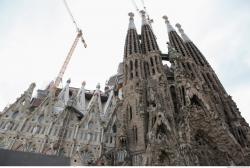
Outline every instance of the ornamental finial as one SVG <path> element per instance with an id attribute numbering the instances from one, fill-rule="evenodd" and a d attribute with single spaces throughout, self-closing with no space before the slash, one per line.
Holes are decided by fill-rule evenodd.
<path id="1" fill-rule="evenodd" d="M 142 21 L 142 25 L 148 24 L 148 22 L 146 16 L 146 12 L 143 10 L 141 10 L 140 13 L 141 13 Z"/>
<path id="2" fill-rule="evenodd" d="M 101 86 L 100 87 L 100 83 L 97 83 L 96 89 L 98 89 L 99 90 Z"/>
<path id="3" fill-rule="evenodd" d="M 170 23 L 170 21 L 169 21 L 167 16 L 165 15 L 164 14 L 163 19 L 164 19 L 167 26 L 168 33 L 169 32 L 175 31 L 175 30 Z"/>
<path id="4" fill-rule="evenodd" d="M 130 12 L 128 15 L 130 16 L 129 23 L 129 29 L 136 29 L 134 22 L 134 13 Z"/>
<path id="5" fill-rule="evenodd" d="M 165 21 L 165 23 L 169 23 L 168 17 L 165 15 L 164 14 L 163 18 Z"/>
<path id="6" fill-rule="evenodd" d="M 67 81 L 68 85 L 69 84 L 71 83 L 71 79 L 69 78 Z"/>
<path id="7" fill-rule="evenodd" d="M 82 84 L 83 87 L 87 86 L 86 85 L 86 81 L 83 81 Z"/>
<path id="8" fill-rule="evenodd" d="M 187 36 L 179 23 L 177 23 L 176 26 L 177 27 L 179 32 L 180 32 L 181 35 L 183 40 L 185 41 L 183 42 L 190 42 L 191 41 L 188 36 Z"/>
<path id="9" fill-rule="evenodd" d="M 131 12 L 128 14 L 130 17 L 130 19 L 133 19 L 134 18 L 134 14 L 135 13 Z"/>

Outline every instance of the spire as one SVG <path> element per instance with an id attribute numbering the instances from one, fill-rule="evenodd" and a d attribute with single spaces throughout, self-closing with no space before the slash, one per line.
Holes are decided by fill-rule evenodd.
<path id="1" fill-rule="evenodd" d="M 85 92 L 85 87 L 86 83 L 84 80 L 82 83 L 82 86 L 80 90 L 79 90 L 76 99 L 77 97 L 76 102 L 77 100 L 77 106 L 78 110 L 82 112 L 84 115 L 86 111 L 86 107 Z"/>
<path id="2" fill-rule="evenodd" d="M 25 100 L 25 104 L 27 107 L 31 104 L 30 103 L 34 89 L 36 86 L 36 84 L 35 83 L 31 83 L 29 86 L 29 88 L 24 92 L 25 96 L 24 100 L 25 98 L 24 102 Z"/>
<path id="3" fill-rule="evenodd" d="M 164 14 L 163 19 L 164 19 L 167 26 L 168 33 L 173 32 L 171 31 L 175 31 L 175 30 L 171 24 L 170 23 L 167 16 L 165 15 Z"/>
<path id="4" fill-rule="evenodd" d="M 98 106 L 99 110 L 99 112 L 103 113 L 101 112 L 103 112 L 101 100 L 101 93 L 100 89 L 101 87 L 99 82 L 96 87 L 96 89 L 88 105 L 87 110 L 90 110 L 94 105 L 95 104 Z"/>
<path id="5" fill-rule="evenodd" d="M 149 22 L 147 18 L 146 19 L 145 11 L 142 10 L 140 11 L 142 19 L 141 38 L 142 37 L 141 41 L 142 51 L 144 54 L 152 51 L 159 51 L 159 48 L 157 43 L 156 38 L 153 32 Z"/>
<path id="6" fill-rule="evenodd" d="M 182 39 L 178 34 L 171 24 L 170 23 L 167 16 L 165 16 L 167 15 L 163 16 L 163 20 L 164 19 L 167 26 L 169 40 L 172 47 L 173 47 L 180 53 L 184 56 L 190 57 L 189 56 L 189 54 L 185 45 Z"/>
<path id="7" fill-rule="evenodd" d="M 71 82 L 70 78 L 69 80 L 68 78 L 67 83 L 66 85 L 59 94 L 58 96 L 58 100 L 63 102 L 65 106 L 66 105 L 67 105 L 69 98 L 69 86 Z"/>
<path id="8" fill-rule="evenodd" d="M 128 15 L 130 16 L 129 23 L 129 29 L 128 27 L 129 31 L 131 29 L 137 30 L 136 29 L 134 22 L 134 13 L 130 12 Z"/>
<path id="9" fill-rule="evenodd" d="M 184 33 L 184 31 L 179 23 L 177 23 L 176 26 L 178 29 L 181 35 L 184 42 L 191 42 L 191 41 L 188 36 Z"/>
<path id="10" fill-rule="evenodd" d="M 196 64 L 199 65 L 204 66 L 206 63 L 208 66 L 208 63 L 205 57 L 204 56 L 197 47 L 192 41 L 184 32 L 184 31 L 179 23 L 177 23 L 176 26 L 178 29 L 180 33 L 185 44 L 186 48 L 190 54 L 193 58 Z"/>
<path id="11" fill-rule="evenodd" d="M 140 13 L 141 13 L 142 21 L 142 25 L 149 25 L 148 19 L 146 17 L 146 12 L 143 10 L 141 10 Z"/>
<path id="12" fill-rule="evenodd" d="M 141 53 L 141 51 L 139 39 L 134 22 L 134 15 L 131 11 L 128 15 L 130 16 L 129 21 L 129 25 L 127 34 L 126 39 L 124 55 L 124 56 L 126 59 L 128 55 L 136 54 L 137 53 Z"/>

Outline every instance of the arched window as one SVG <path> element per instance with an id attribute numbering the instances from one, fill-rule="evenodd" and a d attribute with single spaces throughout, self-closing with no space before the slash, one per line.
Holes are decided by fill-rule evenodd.
<path id="1" fill-rule="evenodd" d="M 135 124 L 133 127 L 134 140 L 136 144 L 138 140 L 138 136 L 137 127 Z"/>
<path id="2" fill-rule="evenodd" d="M 159 74 L 160 72 L 159 66 L 160 66 L 158 61 L 157 56 L 155 56 L 155 59 L 156 67 Z"/>
<path id="3" fill-rule="evenodd" d="M 128 108 L 129 116 L 129 120 L 132 120 L 132 114 L 133 116 L 132 111 L 132 107 L 130 105 Z"/>
<path id="4" fill-rule="evenodd" d="M 116 125 L 115 123 L 112 128 L 113 133 L 116 133 L 117 130 Z"/>
<path id="5" fill-rule="evenodd" d="M 44 114 L 40 115 L 38 119 L 38 123 L 42 123 L 44 120 L 44 115 L 42 115 Z"/>
<path id="6" fill-rule="evenodd" d="M 200 99 L 195 95 L 193 95 L 193 97 L 191 99 L 191 103 L 192 105 L 196 105 L 202 107 L 202 104 Z"/>
<path id="7" fill-rule="evenodd" d="M 88 128 L 91 129 L 92 129 L 94 124 L 93 125 L 93 121 L 90 121 L 88 124 Z"/>
<path id="8" fill-rule="evenodd" d="M 19 113 L 19 111 L 17 111 L 12 114 L 12 119 L 16 119 L 16 118 Z"/>
<path id="9" fill-rule="evenodd" d="M 183 100 L 183 104 L 186 105 L 185 92 L 185 90 L 183 86 L 182 87 L 182 92 Z"/>
<path id="10" fill-rule="evenodd" d="M 150 59 L 151 66 L 154 66 L 152 56 Z"/>
<path id="11" fill-rule="evenodd" d="M 178 108 L 177 110 L 178 107 L 177 102 L 177 98 L 176 91 L 174 86 L 171 86 L 170 89 L 170 91 L 173 103 L 174 107 L 174 110 L 177 115 L 178 112 Z"/>
<path id="12" fill-rule="evenodd" d="M 130 79 L 133 79 L 133 63 L 134 62 L 130 61 Z"/>
<path id="13" fill-rule="evenodd" d="M 137 78 L 138 76 L 138 60 L 136 58 L 135 63 L 135 70 L 136 74 L 135 74 Z"/>

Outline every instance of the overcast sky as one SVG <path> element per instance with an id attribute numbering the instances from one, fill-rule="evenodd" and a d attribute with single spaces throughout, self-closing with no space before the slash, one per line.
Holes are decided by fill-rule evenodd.
<path id="1" fill-rule="evenodd" d="M 52 80 L 54 80 L 63 62 L 76 35 L 75 29 L 61 0 L 0 0 L 0 59 L 0 111 L 8 104 L 14 102 L 32 82 L 36 82 L 38 88 L 43 89 Z M 245 0 L 145 0 L 150 16 L 154 19 L 153 29 L 157 37 L 158 42 L 162 52 L 167 52 L 166 43 L 168 40 L 166 28 L 162 16 L 166 14 L 173 25 L 180 21 L 184 30 L 204 54 L 214 69 L 228 92 L 236 102 L 243 116 L 250 122 L 249 106 L 250 92 L 250 32 L 250 0 Z M 71 86 L 76 87 L 80 87 L 83 80 L 87 82 L 87 89 L 95 89 L 96 84 L 100 82 L 103 88 L 106 80 L 112 75 L 116 73 L 118 64 L 122 61 L 126 33 L 128 25 L 128 11 L 136 12 L 135 21 L 139 33 L 140 32 L 141 20 L 130 0 L 68 0 L 68 3 L 78 23 L 83 30 L 85 38 L 89 48 L 85 49 L 82 44 L 79 44 L 69 65 L 63 79 L 64 84 L 67 79 L 71 78 Z M 137 4 L 141 8 L 141 1 L 137 0 Z"/>

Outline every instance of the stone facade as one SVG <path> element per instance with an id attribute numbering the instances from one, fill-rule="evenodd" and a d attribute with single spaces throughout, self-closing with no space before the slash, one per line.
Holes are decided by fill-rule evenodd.
<path id="1" fill-rule="evenodd" d="M 119 66 L 117 74 L 111 77 L 105 86 L 104 93 L 100 89 L 99 84 L 94 91 L 86 90 L 84 81 L 81 88 L 71 88 L 69 79 L 64 88 L 56 90 L 55 94 L 51 94 L 50 87 L 43 90 L 37 90 L 37 97 L 31 97 L 36 84 L 31 84 L 27 90 L 11 105 L 5 108 L 0 115 L 0 147 L 6 149 L 20 151 L 39 153 L 46 155 L 66 156 L 71 158 L 71 165 L 172 165 L 250 165 L 250 134 L 249 126 L 241 115 L 235 103 L 225 90 L 212 68 L 199 50 L 183 31 L 180 24 L 176 25 L 181 35 L 180 37 L 165 15 L 164 18 L 167 26 L 169 39 L 168 48 L 168 54 L 161 53 L 149 21 L 145 15 L 145 11 L 141 11 L 142 21 L 141 34 L 139 35 L 134 24 L 134 15 L 130 12 L 129 27 L 127 34 L 123 61 Z M 163 65 L 162 57 L 166 57 L 172 66 Z"/>

